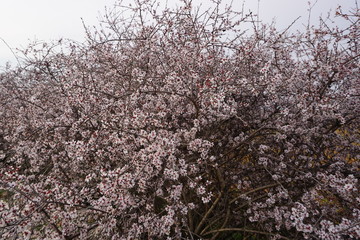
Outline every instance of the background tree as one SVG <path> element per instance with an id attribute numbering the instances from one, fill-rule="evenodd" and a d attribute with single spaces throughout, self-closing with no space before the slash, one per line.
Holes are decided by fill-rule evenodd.
<path id="1" fill-rule="evenodd" d="M 278 32 L 273 26 L 254 24 L 253 34 L 243 34 L 242 25 L 252 20 L 252 16 L 234 12 L 228 6 L 221 12 L 220 3 L 215 3 L 212 9 L 201 11 L 186 0 L 180 8 L 159 10 L 151 1 L 139 1 L 132 7 L 118 7 L 106 16 L 107 28 L 87 32 L 87 42 L 83 44 L 61 41 L 56 44 L 32 45 L 24 53 L 27 58 L 23 66 L 0 75 L 1 124 L 0 133 L 1 162 L 0 175 L 0 237 L 8 239 L 244 239 L 252 236 L 261 239 L 341 239 L 345 237 L 360 238 L 359 162 L 359 9 L 348 14 L 336 13 L 350 22 L 346 29 L 330 28 L 323 22 L 318 28 L 309 28 L 303 33 Z M 131 18 L 121 18 L 122 8 L 131 13 Z"/>

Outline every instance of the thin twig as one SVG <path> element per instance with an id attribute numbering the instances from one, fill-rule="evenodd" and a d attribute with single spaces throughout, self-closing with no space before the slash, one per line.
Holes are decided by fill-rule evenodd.
<path id="1" fill-rule="evenodd" d="M 279 183 L 273 183 L 275 184 L 271 184 L 256 188 L 249 191 L 245 193 L 241 194 L 242 195 L 247 195 L 251 193 L 259 191 L 265 189 L 273 187 L 280 185 Z M 242 197 L 240 196 L 238 197 L 237 197 L 230 201 L 230 205 L 231 204 L 240 199 Z"/>
<path id="2" fill-rule="evenodd" d="M 242 228 L 222 228 L 224 229 L 219 229 L 210 231 L 204 234 L 204 235 L 208 235 L 214 233 L 222 232 L 233 231 L 237 231 L 246 232 L 255 233 L 263 235 L 275 236 L 281 239 L 291 240 L 289 238 L 282 236 L 281 235 L 268 232 L 265 232 L 254 230 Z"/>
<path id="3" fill-rule="evenodd" d="M 208 211 L 207 211 L 198 225 L 195 231 L 196 234 L 198 234 L 201 228 L 205 222 L 209 215 L 213 210 L 221 198 L 223 194 L 223 192 L 220 192 L 219 196 L 217 198 Z"/>

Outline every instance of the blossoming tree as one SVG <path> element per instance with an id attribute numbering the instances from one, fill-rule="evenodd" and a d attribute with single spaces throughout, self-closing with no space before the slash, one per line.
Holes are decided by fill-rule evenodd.
<path id="1" fill-rule="evenodd" d="M 346 29 L 330 28 L 323 21 L 318 28 L 310 27 L 304 32 L 277 31 L 273 26 L 254 24 L 252 34 L 244 34 L 243 24 L 254 23 L 253 16 L 234 12 L 228 7 L 221 11 L 220 3 L 215 3 L 212 9 L 201 11 L 186 0 L 179 8 L 158 10 L 151 1 L 137 1 L 136 6 L 115 9 L 106 16 L 107 27 L 94 31 L 87 30 L 87 42 L 83 44 L 61 41 L 54 44 L 31 45 L 24 53 L 25 59 L 18 68 L 0 74 L 0 238 L 7 239 L 246 239 L 252 236 L 258 239 L 338 239 L 360 237 L 359 157 L 360 147 L 359 137 L 360 77 L 359 66 L 360 46 L 359 9 L 347 14 L 338 11 L 336 15 L 348 19 L 349 25 Z M 121 15 L 121 9 L 126 9 L 126 14 Z"/>

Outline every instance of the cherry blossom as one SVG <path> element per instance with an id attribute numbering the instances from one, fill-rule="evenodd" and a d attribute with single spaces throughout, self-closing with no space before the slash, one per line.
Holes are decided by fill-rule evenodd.
<path id="1" fill-rule="evenodd" d="M 220 2 L 214 1 L 212 8 L 205 10 L 192 5 L 191 1 L 184 0 L 181 5 L 173 9 L 159 7 L 151 1 L 143 0 L 126 7 L 119 3 L 104 16 L 102 29 L 86 29 L 87 37 L 83 44 L 64 40 L 50 44 L 32 44 L 25 50 L 22 65 L 0 74 L 0 239 L 224 239 L 238 233 L 245 239 L 331 239 L 360 238 L 359 166 L 360 134 L 359 8 L 345 14 L 338 8 L 336 17 L 348 20 L 347 28 L 329 27 L 323 19 L 318 26 L 309 26 L 305 31 L 277 30 L 273 25 L 255 24 L 254 15 L 234 12 L 230 6 L 223 8 Z M 252 33 L 247 33 L 243 27 L 253 22 Z"/>

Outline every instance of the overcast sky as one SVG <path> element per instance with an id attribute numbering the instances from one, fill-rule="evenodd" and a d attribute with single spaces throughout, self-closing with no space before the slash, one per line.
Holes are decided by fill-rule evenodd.
<path id="1" fill-rule="evenodd" d="M 84 38 L 84 32 L 82 18 L 87 26 L 97 25 L 99 17 L 104 13 L 105 6 L 111 7 L 116 0 L 0 0 L 0 71 L 7 61 L 15 64 L 15 59 L 10 49 L 2 40 L 3 39 L 12 48 L 25 48 L 31 42 L 35 40 L 50 41 L 62 38 L 67 38 L 82 42 Z M 265 22 L 270 22 L 275 18 L 279 29 L 285 28 L 294 20 L 299 16 L 302 16 L 295 28 L 301 28 L 303 24 L 307 24 L 308 6 L 308 0 L 260 0 L 259 5 L 259 14 L 261 19 Z M 325 16 L 329 10 L 334 11 L 338 5 L 342 5 L 344 11 L 354 7 L 356 0 L 318 0 L 312 11 L 312 20 L 314 24 L 320 15 Z M 254 14 L 258 12 L 258 0 L 245 0 L 245 11 L 251 10 Z M 238 9 L 242 7 L 244 0 L 234 0 L 234 7 Z M 206 6 L 207 0 L 193 0 L 194 5 L 202 3 Z M 175 0 L 168 0 L 168 2 L 174 5 Z M 311 0 L 312 4 L 317 1 Z M 230 0 L 226 0 L 223 2 L 230 2 Z M 164 3 L 165 0 L 158 0 Z"/>

